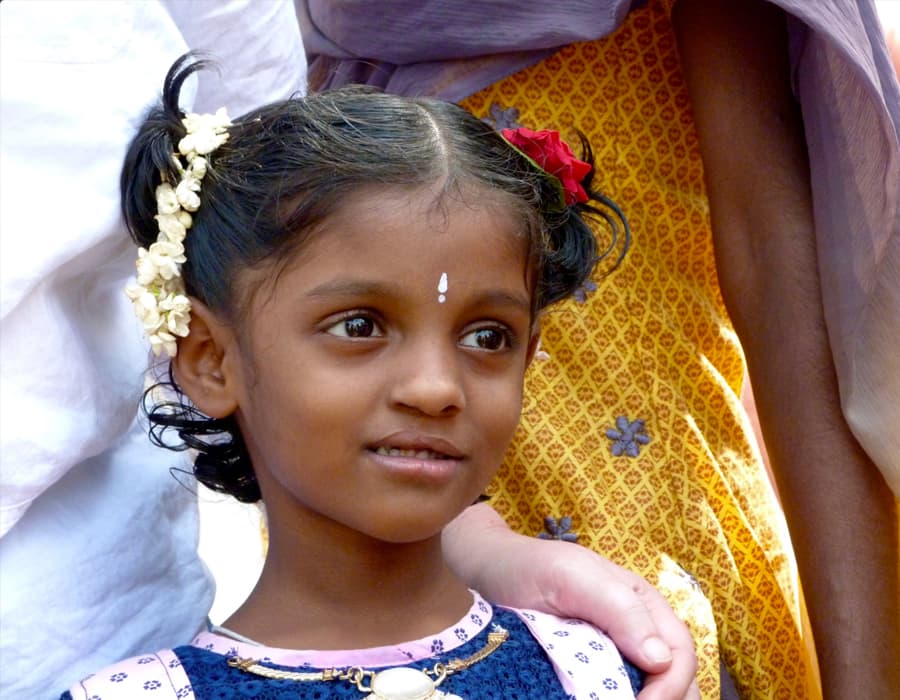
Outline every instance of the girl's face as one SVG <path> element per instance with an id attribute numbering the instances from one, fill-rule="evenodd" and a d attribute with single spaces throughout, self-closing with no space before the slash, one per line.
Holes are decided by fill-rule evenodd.
<path id="1" fill-rule="evenodd" d="M 510 209 L 473 194 L 468 200 L 490 202 L 477 205 L 447 197 L 436 207 L 432 187 L 417 190 L 381 189 L 350 197 L 308 241 L 271 287 L 264 286 L 255 296 L 239 342 L 233 341 L 236 414 L 258 476 L 273 533 L 282 524 L 316 533 L 325 528 L 356 531 L 385 542 L 413 542 L 432 537 L 479 495 L 498 467 L 520 416 L 523 376 L 535 345 L 531 314 L 532 290 L 526 262 L 526 242 Z"/>

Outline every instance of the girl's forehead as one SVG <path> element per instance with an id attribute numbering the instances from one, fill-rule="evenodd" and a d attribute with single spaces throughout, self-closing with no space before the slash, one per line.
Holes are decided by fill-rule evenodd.
<path id="1" fill-rule="evenodd" d="M 529 247 L 526 222 L 511 196 L 490 188 L 471 185 L 446 187 L 442 183 L 420 186 L 365 187 L 344 197 L 307 240 L 311 250 L 340 244 L 341 239 L 350 240 L 361 249 L 396 245 L 399 249 L 410 244 L 409 234 L 415 232 L 429 245 L 438 245 L 447 252 L 457 249 L 461 256 L 473 240 L 459 234 L 465 228 L 474 226 L 499 249 L 507 249 L 512 252 L 523 252 Z"/>
<path id="2" fill-rule="evenodd" d="M 517 295 L 533 299 L 536 277 L 526 223 L 511 198 L 488 188 L 446 188 L 431 186 L 364 187 L 341 197 L 336 206 L 315 226 L 301 233 L 292 247 L 240 275 L 237 279 L 245 310 L 283 295 L 295 296 L 318 286 L 360 288 L 359 282 L 376 283 L 382 287 L 403 285 L 409 292 L 418 284 L 418 294 L 437 300 L 444 293 L 447 309 L 465 287 L 471 287 L 485 280 L 517 288 Z M 438 291 L 444 274 L 452 293 Z"/>
<path id="3" fill-rule="evenodd" d="M 281 260 L 279 274 L 268 276 L 267 281 L 284 288 L 340 287 L 343 280 L 399 286 L 412 290 L 416 287 L 437 299 L 441 294 L 449 301 L 464 285 L 477 286 L 482 280 L 517 288 L 519 294 L 531 295 L 533 272 L 530 268 L 528 238 L 522 218 L 508 202 L 492 193 L 439 191 L 434 187 L 392 188 L 367 188 L 343 198 L 340 203 L 314 230 L 308 231 L 290 258 Z"/>
<path id="4" fill-rule="evenodd" d="M 453 209 L 490 209 L 501 215 L 505 215 L 511 218 L 519 218 L 512 196 L 498 189 L 476 183 L 455 181 L 450 184 L 443 178 L 433 183 L 414 185 L 376 185 L 364 186 L 347 195 L 335 209 L 333 215 L 340 216 L 342 212 L 351 211 L 359 207 L 401 208 L 420 215 L 431 216 L 440 216 Z"/>

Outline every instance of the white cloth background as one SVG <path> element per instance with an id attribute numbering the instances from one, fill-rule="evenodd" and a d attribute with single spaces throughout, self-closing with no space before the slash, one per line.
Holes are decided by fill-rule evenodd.
<path id="1" fill-rule="evenodd" d="M 212 580 L 197 555 L 198 523 L 195 494 L 172 478 L 170 467 L 186 465 L 186 457 L 153 448 L 135 418 L 148 348 L 121 288 L 134 271 L 134 252 L 119 215 L 118 178 L 125 149 L 147 106 L 158 98 L 166 70 L 187 47 L 208 51 L 221 67 L 220 78 L 208 72 L 185 95 L 183 106 L 207 112 L 225 104 L 232 115 L 305 89 L 306 64 L 292 2 L 240 0 L 99 1 L 5 0 L 0 7 L 0 282 L 0 439 L 0 697 L 54 698 L 76 679 L 128 654 L 189 640 L 202 624 L 212 600 Z"/>

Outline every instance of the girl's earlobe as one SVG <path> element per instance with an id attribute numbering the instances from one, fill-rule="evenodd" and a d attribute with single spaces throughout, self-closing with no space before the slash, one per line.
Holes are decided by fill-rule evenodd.
<path id="1" fill-rule="evenodd" d="M 220 322 L 212 311 L 197 299 L 191 298 L 191 317 L 189 334 L 178 341 L 178 351 L 172 362 L 178 384 L 196 407 L 211 418 L 224 418 L 234 413 L 238 405 L 235 394 L 236 380 L 231 369 L 231 356 L 235 347 L 231 327 Z"/>

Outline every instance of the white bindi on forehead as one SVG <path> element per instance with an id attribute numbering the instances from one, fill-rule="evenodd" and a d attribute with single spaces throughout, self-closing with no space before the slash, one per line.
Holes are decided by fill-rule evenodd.
<path id="1" fill-rule="evenodd" d="M 446 293 L 448 290 L 448 277 L 446 272 L 442 272 L 437 288 L 439 294 L 438 299 L 439 303 L 444 303 L 446 300 Z"/>

